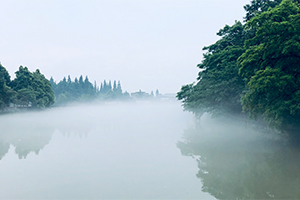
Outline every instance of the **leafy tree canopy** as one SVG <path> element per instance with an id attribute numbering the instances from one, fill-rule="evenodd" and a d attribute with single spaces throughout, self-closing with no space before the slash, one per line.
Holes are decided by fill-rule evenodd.
<path id="1" fill-rule="evenodd" d="M 39 70 L 37 70 L 33 73 L 30 72 L 27 67 L 20 66 L 18 71 L 14 74 L 16 74 L 16 78 L 11 82 L 12 89 L 16 91 L 16 95 L 13 100 L 14 104 L 25 106 L 30 106 L 38 108 L 42 108 L 51 106 L 54 102 L 54 93 L 52 89 L 50 81 L 45 78 L 43 74 L 41 74 Z"/>
<path id="2" fill-rule="evenodd" d="M 290 0 L 283 0 L 279 6 L 257 15 L 247 22 L 246 29 L 256 29 L 255 37 L 247 40 L 245 44 L 246 50 L 238 60 L 240 67 L 239 71 L 246 81 L 248 90 L 242 101 L 245 110 L 249 111 L 253 117 L 263 114 L 270 123 L 278 128 L 289 131 L 294 130 L 300 123 L 300 34 L 300 6 L 298 2 Z"/>
<path id="3" fill-rule="evenodd" d="M 204 54 L 204 59 L 198 66 L 200 69 L 197 80 L 199 81 L 195 84 L 190 84 L 183 86 L 177 94 L 177 98 L 183 101 L 183 105 L 185 109 L 201 115 L 202 113 L 207 112 L 214 114 L 218 114 L 223 111 L 237 112 L 241 112 L 240 98 L 245 85 L 238 73 L 238 67 L 236 61 L 239 56 L 244 52 L 244 42 L 247 35 L 241 22 L 236 21 L 232 27 L 227 25 L 216 34 L 222 37 L 216 43 L 202 49 L 209 51 Z"/>
<path id="4" fill-rule="evenodd" d="M 1 109 L 8 106 L 11 100 L 11 99 L 14 94 L 13 90 L 9 87 L 11 81 L 10 80 L 10 76 L 8 72 L 0 63 L 0 109 Z"/>
<path id="5" fill-rule="evenodd" d="M 244 6 L 245 11 L 247 12 L 245 18 L 244 16 L 245 21 L 248 21 L 255 16 L 261 13 L 266 11 L 270 8 L 273 8 L 281 3 L 282 0 L 252 0 L 251 3 Z"/>

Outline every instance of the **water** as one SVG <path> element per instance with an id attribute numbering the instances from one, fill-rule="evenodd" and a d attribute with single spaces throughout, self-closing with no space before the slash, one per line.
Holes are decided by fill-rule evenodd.
<path id="1" fill-rule="evenodd" d="M 275 134 L 273 130 L 264 129 L 239 118 L 211 119 L 206 115 L 198 123 L 190 113 L 183 112 L 178 102 L 154 102 L 120 103 L 116 102 L 96 105 L 85 105 L 51 109 L 45 111 L 4 115 L 0 116 L 0 199 L 300 199 L 300 152 L 298 147 L 288 145 L 284 136 Z"/>
<path id="2" fill-rule="evenodd" d="M 250 123 L 240 119 L 225 118 L 221 119 L 209 119 L 204 116 L 200 124 L 189 128 L 184 131 L 183 139 L 176 144 L 184 156 L 189 156 L 198 162 L 198 171 L 197 176 L 203 183 L 202 190 L 212 195 L 218 199 L 300 199 L 300 147 L 293 145 L 292 147 L 287 141 L 285 135 L 280 134 L 273 130 L 261 127 L 254 123 Z"/>
<path id="3" fill-rule="evenodd" d="M 201 181 L 196 177 L 197 169 L 197 163 L 193 160 L 182 155 L 176 144 L 181 138 L 184 129 L 192 119 L 192 115 L 184 112 L 177 102 L 154 103 L 141 102 L 137 103 L 109 103 L 98 105 L 72 106 L 65 108 L 57 108 L 40 112 L 12 114 L 0 116 L 1 129 L 0 136 L 0 199 L 196 199 L 215 199 L 207 193 L 201 191 Z"/>

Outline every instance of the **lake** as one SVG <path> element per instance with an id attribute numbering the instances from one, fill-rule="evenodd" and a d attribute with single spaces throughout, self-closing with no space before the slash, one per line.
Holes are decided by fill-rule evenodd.
<path id="1" fill-rule="evenodd" d="M 10 114 L 0 116 L 1 131 L 0 136 L 0 199 L 300 199 L 300 154 L 298 148 L 289 146 L 280 135 L 273 134 L 271 130 L 260 131 L 258 127 L 242 119 L 235 118 L 211 119 L 205 114 L 199 123 L 192 114 L 184 112 L 179 102 L 168 101 L 164 102 L 147 102 L 123 103 L 117 102 L 97 104 L 72 106 L 61 108 L 53 108 L 45 111 Z"/>

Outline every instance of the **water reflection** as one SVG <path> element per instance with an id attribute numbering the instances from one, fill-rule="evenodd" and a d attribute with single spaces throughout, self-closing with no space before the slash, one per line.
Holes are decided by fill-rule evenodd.
<path id="1" fill-rule="evenodd" d="M 188 162 L 188 158 L 182 157 L 174 144 L 179 139 L 183 129 L 191 117 L 190 113 L 183 113 L 179 103 L 173 104 L 167 103 L 156 104 L 143 103 L 129 104 L 111 104 L 103 106 L 86 106 L 55 109 L 42 112 L 38 112 L 0 116 L 0 148 L 1 154 L 0 169 L 2 173 L 0 184 L 0 199 L 211 199 L 209 194 L 200 191 L 201 184 L 194 175 L 195 166 L 193 161 Z M 27 159 L 18 160 L 14 151 L 22 158 Z M 38 156 L 34 155 L 37 151 Z"/>
<path id="2" fill-rule="evenodd" d="M 180 107 L 176 104 L 169 105 L 163 104 L 126 104 L 112 103 L 103 105 L 93 105 L 73 106 L 62 108 L 55 108 L 39 112 L 30 112 L 4 115 L 0 115 L 0 161 L 8 153 L 10 148 L 15 148 L 15 152 L 20 159 L 24 159 L 31 153 L 38 154 L 50 141 L 54 133 L 61 134 L 66 137 L 75 136 L 75 137 L 86 138 L 91 132 L 101 135 L 105 138 L 107 134 L 112 134 L 124 131 L 124 135 L 120 135 L 116 138 L 123 138 L 128 141 L 130 137 L 125 135 L 138 129 L 141 131 L 148 130 L 165 125 L 174 123 L 167 119 L 170 112 L 161 112 L 162 108 L 175 112 L 173 108 L 175 105 L 181 113 Z M 160 112 L 158 117 L 156 112 Z"/>
<path id="3" fill-rule="evenodd" d="M 15 152 L 20 159 L 26 158 L 29 153 L 33 152 L 38 155 L 41 149 L 42 149 L 50 142 L 54 129 L 52 126 L 47 125 L 47 123 L 41 123 L 40 124 L 41 120 L 37 121 L 30 118 L 24 118 L 20 116 L 14 120 L 8 120 L 10 121 L 3 120 L 6 122 L 1 125 L 2 130 L 3 130 L 0 134 L 0 161 L 4 157 L 11 147 L 15 147 Z"/>
<path id="4" fill-rule="evenodd" d="M 81 137 L 87 137 L 88 133 L 92 130 L 92 125 L 84 114 L 80 115 L 72 115 L 72 113 L 58 110 L 52 110 L 54 111 L 42 112 L 23 113 L 1 116 L 0 148 L 0 161 L 6 155 L 11 147 L 15 148 L 15 152 L 19 159 L 24 159 L 32 152 L 38 155 L 41 150 L 48 144 L 49 144 L 53 134 L 56 132 L 65 136 L 75 135 Z M 55 115 L 53 112 L 56 111 Z"/>
<path id="5" fill-rule="evenodd" d="M 234 123 L 227 119 L 222 121 L 205 119 L 201 126 L 200 124 L 186 130 L 184 134 L 183 140 L 177 143 L 177 147 L 181 150 L 182 155 L 193 157 L 197 161 L 199 170 L 197 176 L 203 183 L 202 191 L 209 193 L 218 199 L 300 199 L 300 153 L 299 148 L 288 146 L 281 137 L 273 137 L 266 131 L 261 132 L 253 129 L 253 126 L 250 126 L 241 121 Z"/>

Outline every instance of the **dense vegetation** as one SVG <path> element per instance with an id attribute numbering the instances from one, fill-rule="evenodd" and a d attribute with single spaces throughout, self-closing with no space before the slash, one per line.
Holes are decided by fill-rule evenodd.
<path id="1" fill-rule="evenodd" d="M 57 84 L 51 76 L 50 82 L 52 86 L 52 88 L 55 94 L 56 100 L 56 104 L 64 104 L 75 101 L 84 101 L 94 99 L 96 95 L 97 91 L 97 86 L 92 84 L 89 80 L 87 76 L 86 76 L 85 80 L 83 80 L 83 76 L 80 76 L 78 80 L 76 77 L 74 81 L 72 81 L 70 76 L 69 75 L 67 80 L 64 76 L 64 78 L 58 83 Z"/>
<path id="2" fill-rule="evenodd" d="M 89 80 L 87 75 L 84 80 L 82 74 L 79 78 L 75 78 L 73 82 L 69 75 L 67 79 L 65 77 L 60 81 L 57 84 L 51 76 L 50 82 L 56 98 L 56 102 L 55 105 L 63 105 L 67 103 L 74 102 L 83 102 L 95 100 L 103 101 L 120 100 L 145 99 L 151 99 L 155 97 L 153 91 L 149 94 L 140 90 L 138 92 L 134 92 L 130 94 L 127 91 L 123 92 L 122 87 L 120 81 L 113 80 L 113 82 L 104 80 L 99 87 L 95 81 L 93 85 Z M 156 97 L 160 97 L 159 91 L 156 89 Z"/>
<path id="3" fill-rule="evenodd" d="M 198 66 L 200 69 L 196 83 L 184 85 L 177 94 L 177 98 L 182 101 L 185 109 L 201 116 L 205 111 L 214 115 L 222 113 L 232 113 L 239 114 L 243 112 L 249 114 L 252 118 L 262 117 L 272 126 L 291 134 L 297 133 L 299 129 L 300 119 L 300 24 L 300 6 L 299 1 L 293 0 L 278 0 L 274 1 L 266 0 L 253 0 L 249 5 L 243 6 L 246 11 L 245 23 L 237 21 L 231 26 L 227 25 L 216 34 L 222 38 L 215 43 L 202 49 L 208 51 L 204 55 L 204 59 Z"/>
<path id="4" fill-rule="evenodd" d="M 45 77 L 38 69 L 33 73 L 29 71 L 27 67 L 20 66 L 18 71 L 16 73 L 15 71 L 16 77 L 14 80 L 10 80 L 10 76 L 6 69 L 0 64 L 0 108 L 1 110 L 5 109 L 9 107 L 23 107 L 42 108 L 49 107 L 53 104 L 55 99 L 53 90 L 49 81 Z"/>
<path id="5" fill-rule="evenodd" d="M 98 87 L 95 81 L 93 85 L 86 76 L 84 80 L 82 74 L 79 78 L 75 78 L 73 82 L 69 75 L 67 80 L 65 77 L 60 81 L 57 84 L 51 76 L 50 80 L 46 79 L 44 75 L 40 73 L 38 69 L 33 73 L 29 71 L 27 67 L 20 66 L 18 71 L 16 73 L 16 78 L 12 81 L 7 70 L 0 64 L 0 112 L 8 112 L 15 111 L 20 108 L 33 108 L 40 109 L 56 105 L 58 106 L 73 102 L 83 102 L 95 100 L 105 101 L 108 100 L 117 100 L 152 99 L 155 97 L 153 91 L 149 94 L 140 90 L 130 94 L 126 91 L 123 93 L 120 81 L 106 82 L 106 80 Z M 156 99 L 159 99 L 160 95 L 158 90 L 156 90 Z"/>

